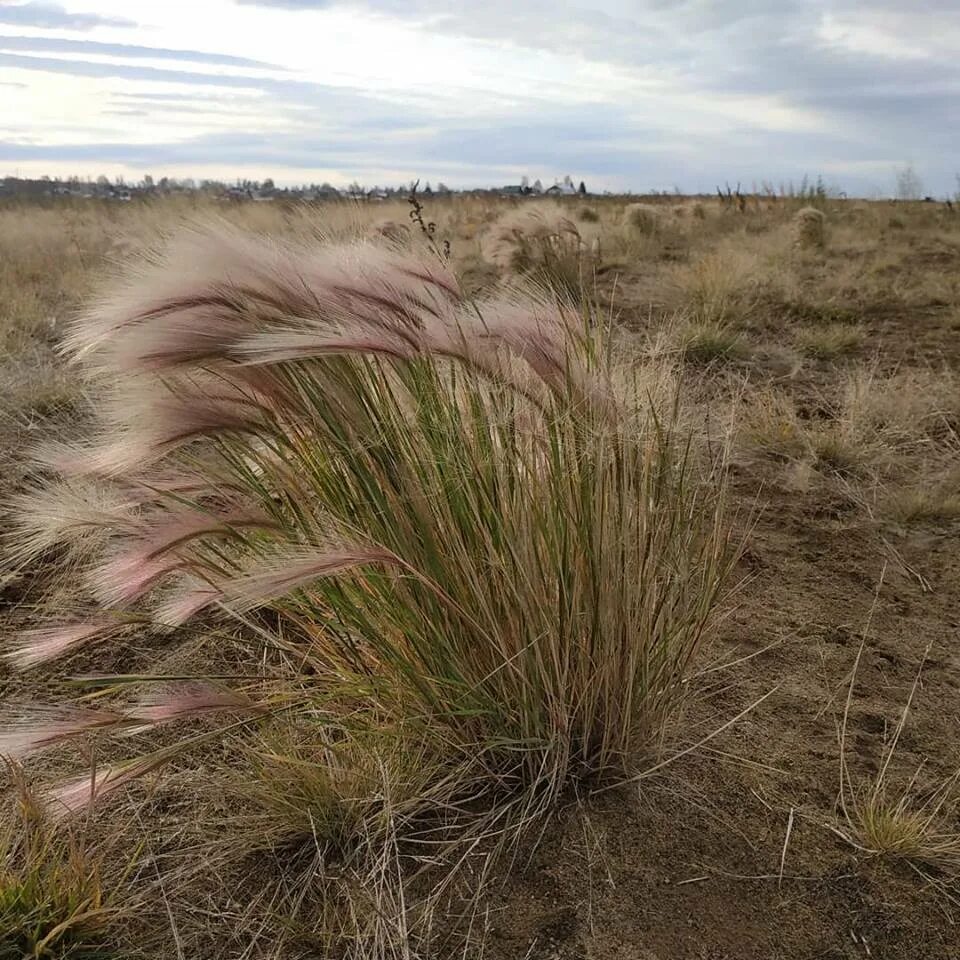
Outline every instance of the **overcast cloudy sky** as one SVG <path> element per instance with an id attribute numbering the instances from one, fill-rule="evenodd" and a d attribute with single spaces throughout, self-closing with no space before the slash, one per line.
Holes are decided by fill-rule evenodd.
<path id="1" fill-rule="evenodd" d="M 416 176 L 457 186 L 515 182 L 525 173 L 549 182 L 568 173 L 594 189 L 711 188 L 723 182 L 784 181 L 819 174 L 851 193 L 890 193 L 896 169 L 911 163 L 930 193 L 954 192 L 960 164 L 960 0 L 425 0 L 0 0 L 0 174 L 218 177 L 397 184 Z"/>

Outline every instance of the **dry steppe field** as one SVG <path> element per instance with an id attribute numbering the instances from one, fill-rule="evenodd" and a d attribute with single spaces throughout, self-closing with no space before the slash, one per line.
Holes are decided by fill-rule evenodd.
<path id="1" fill-rule="evenodd" d="M 114 205 L 95 201 L 0 206 L 0 618 L 5 656 L 0 673 L 0 958 L 482 958 L 490 960 L 937 960 L 960 956 L 960 380 L 960 212 L 951 205 L 810 197 L 501 200 L 472 195 L 425 199 L 426 234 L 400 204 L 288 206 L 181 198 Z"/>

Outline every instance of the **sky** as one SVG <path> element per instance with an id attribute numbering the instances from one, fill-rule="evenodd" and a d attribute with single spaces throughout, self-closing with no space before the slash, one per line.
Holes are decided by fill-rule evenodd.
<path id="1" fill-rule="evenodd" d="M 0 175 L 117 177 L 272 178 L 279 184 L 318 182 L 400 185 L 414 178 L 461 187 L 517 183 L 523 174 L 548 184 L 568 174 L 597 191 L 672 189 L 711 191 L 719 184 L 794 183 L 817 176 L 852 195 L 887 195 L 894 191 L 896 172 L 910 165 L 930 195 L 960 191 L 960 0 L 411 0 L 0 0 Z"/>

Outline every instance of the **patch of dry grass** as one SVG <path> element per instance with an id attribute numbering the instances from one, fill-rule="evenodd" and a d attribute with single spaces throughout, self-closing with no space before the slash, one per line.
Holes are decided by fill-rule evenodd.
<path id="1" fill-rule="evenodd" d="M 847 373 L 834 396 L 821 398 L 818 415 L 802 417 L 795 401 L 788 394 L 768 389 L 757 390 L 750 398 L 739 431 L 746 445 L 780 459 L 808 459 L 829 471 L 852 476 L 890 476 L 920 456 L 926 456 L 938 445 L 952 445 L 960 404 L 953 390 L 953 377 L 914 370 L 883 376 L 866 367 Z"/>
<path id="2" fill-rule="evenodd" d="M 922 764 L 910 776 L 898 778 L 894 772 L 898 748 L 919 687 L 922 663 L 890 739 L 883 749 L 877 773 L 872 778 L 854 779 L 847 751 L 849 712 L 863 648 L 861 644 L 853 669 L 845 708 L 840 727 L 840 787 L 838 803 L 841 821 L 834 831 L 863 854 L 905 862 L 929 883 L 951 900 L 955 900 L 960 879 L 960 834 L 955 825 L 960 802 L 960 769 L 940 782 L 931 784 Z"/>
<path id="3" fill-rule="evenodd" d="M 698 257 L 691 262 L 673 266 L 664 282 L 665 299 L 700 323 L 721 325 L 743 323 L 758 306 L 761 293 L 770 280 L 771 270 L 760 253 L 753 250 L 749 244 L 739 247 L 726 240 L 719 249 Z"/>
<path id="4" fill-rule="evenodd" d="M 0 958 L 48 958 L 52 960 L 113 960 L 119 956 L 110 926 L 117 919 L 119 899 L 126 880 L 125 873 L 107 878 L 101 857 L 81 831 L 56 831 L 31 793 L 19 768 L 10 766 L 13 802 L 5 805 L 7 817 L 0 815 Z"/>
<path id="5" fill-rule="evenodd" d="M 745 338 L 725 324 L 708 321 L 691 321 L 680 326 L 675 335 L 677 347 L 684 359 L 691 363 L 702 364 L 726 360 L 742 360 L 749 356 L 750 350 Z"/>
<path id="6" fill-rule="evenodd" d="M 830 324 L 823 327 L 809 327 L 800 329 L 797 333 L 795 339 L 797 347 L 804 355 L 817 359 L 827 360 L 851 354 L 861 347 L 864 341 L 863 331 L 854 326 L 842 324 Z"/>

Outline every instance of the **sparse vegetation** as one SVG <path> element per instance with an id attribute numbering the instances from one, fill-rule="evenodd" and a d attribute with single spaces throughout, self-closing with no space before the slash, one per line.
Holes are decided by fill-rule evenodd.
<path id="1" fill-rule="evenodd" d="M 862 333 L 857 327 L 841 324 L 830 324 L 823 327 L 813 327 L 801 329 L 797 334 L 796 340 L 797 346 L 803 354 L 818 359 L 828 360 L 854 352 L 862 345 L 864 338 Z"/>
<path id="2" fill-rule="evenodd" d="M 842 820 L 836 832 L 859 851 L 869 855 L 905 862 L 948 899 L 954 900 L 960 875 L 960 833 L 952 826 L 960 797 L 957 791 L 960 768 L 938 784 L 930 785 L 923 764 L 897 784 L 893 766 L 899 761 L 898 748 L 919 688 L 922 664 L 904 706 L 879 759 L 879 768 L 874 778 L 855 783 L 847 753 L 849 712 L 863 649 L 862 643 L 855 663 L 840 732 L 840 788 L 838 805 Z"/>

